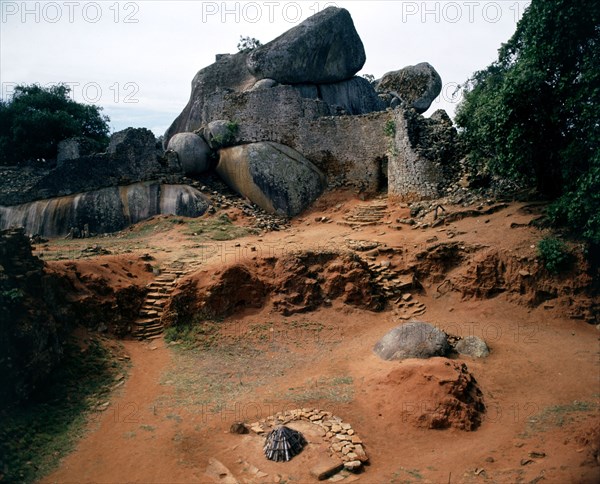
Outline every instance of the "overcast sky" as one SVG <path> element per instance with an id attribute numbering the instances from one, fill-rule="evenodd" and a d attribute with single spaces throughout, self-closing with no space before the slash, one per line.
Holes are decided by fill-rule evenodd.
<path id="1" fill-rule="evenodd" d="M 501 43 L 509 39 L 529 0 L 479 1 L 252 1 L 166 1 L 162 0 L 114 1 L 20 1 L 0 0 L 0 81 L 3 99 L 9 97 L 15 84 L 34 83 L 45 85 L 62 82 L 71 85 L 74 100 L 99 104 L 111 119 L 111 128 L 116 131 L 130 126 L 151 128 L 157 135 L 162 134 L 184 107 L 189 98 L 191 81 L 197 71 L 213 62 L 217 53 L 236 53 L 240 35 L 254 37 L 265 43 L 327 6 L 334 5 L 348 9 L 365 46 L 367 61 L 360 74 L 371 74 L 378 78 L 386 72 L 425 61 L 431 63 L 441 75 L 445 87 L 426 115 L 441 107 L 453 115 L 457 100 L 453 95 L 456 85 L 465 81 L 474 71 L 484 68 L 495 59 Z"/>

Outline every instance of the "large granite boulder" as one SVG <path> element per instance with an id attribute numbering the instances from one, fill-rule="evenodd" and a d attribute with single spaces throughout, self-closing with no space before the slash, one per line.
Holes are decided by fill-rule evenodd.
<path id="1" fill-rule="evenodd" d="M 210 161 L 209 157 L 211 152 L 210 148 L 204 139 L 199 135 L 192 133 L 178 133 L 171 138 L 168 144 L 168 149 L 177 153 L 178 157 L 183 173 L 187 175 L 194 175 L 199 174 L 207 170 L 210 166 Z"/>
<path id="2" fill-rule="evenodd" d="M 350 78 L 362 68 L 366 60 L 364 47 L 348 11 L 337 7 L 328 7 L 283 34 L 274 40 L 252 51 L 247 58 L 247 69 L 258 79 L 269 78 L 285 84 L 311 83 L 315 84 L 336 82 Z"/>
<path id="3" fill-rule="evenodd" d="M 72 227 L 83 228 L 86 224 L 92 233 L 108 233 L 117 231 L 158 214 L 168 214 L 192 217 L 198 217 L 208 209 L 208 201 L 199 191 L 187 185 L 171 185 L 154 182 L 144 182 L 121 187 L 115 186 L 70 196 L 60 197 L 7 207 L 0 206 L 0 230 L 12 227 L 24 227 L 26 233 L 31 235 L 54 236 L 66 235 Z"/>
<path id="4" fill-rule="evenodd" d="M 252 88 L 258 79 L 249 72 L 246 66 L 247 53 L 239 53 L 232 55 L 218 55 L 216 62 L 200 70 L 195 76 L 192 82 L 192 88 L 190 98 L 184 109 L 167 130 L 165 134 L 163 144 L 166 149 L 170 139 L 174 134 L 182 132 L 191 132 L 200 128 L 204 121 L 212 121 L 212 119 L 205 120 L 203 116 L 204 105 L 207 97 L 217 92 L 240 92 Z"/>
<path id="5" fill-rule="evenodd" d="M 355 76 L 351 79 L 335 83 L 319 85 L 319 90 L 321 95 L 321 99 L 332 106 L 337 106 L 342 107 L 346 114 L 364 114 L 376 111 L 381 111 L 385 109 L 385 103 L 381 100 L 368 80 L 362 77 Z"/>
<path id="6" fill-rule="evenodd" d="M 414 321 L 399 326 L 392 329 L 378 341 L 374 348 L 374 352 L 380 357 L 385 360 L 401 360 L 409 358 L 416 358 L 425 359 L 437 356 L 443 356 L 447 354 L 450 348 L 447 336 L 443 331 L 428 323 Z"/>
<path id="7" fill-rule="evenodd" d="M 216 169 L 219 175 L 235 190 L 268 212 L 288 216 L 295 216 L 308 207 L 322 192 L 326 186 L 325 176 L 310 162 L 296 151 L 282 144 L 270 142 L 259 142 L 220 150 L 220 159 Z"/>
<path id="8" fill-rule="evenodd" d="M 399 70 L 386 73 L 377 84 L 377 91 L 380 93 L 390 93 L 399 97 L 406 106 L 414 108 L 419 113 L 424 113 L 429 108 L 436 97 L 440 94 L 442 87 L 442 81 L 440 76 L 434 68 L 427 61 L 413 66 L 408 66 Z"/>

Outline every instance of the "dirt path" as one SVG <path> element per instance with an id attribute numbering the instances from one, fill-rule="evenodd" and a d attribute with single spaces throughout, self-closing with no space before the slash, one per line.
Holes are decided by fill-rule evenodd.
<path id="1" fill-rule="evenodd" d="M 122 389 L 112 398 L 110 406 L 91 423 L 88 433 L 80 442 L 74 452 L 62 461 L 60 469 L 46 478 L 43 482 L 186 482 L 196 480 L 194 470 L 176 465 L 180 457 L 172 444 L 176 433 L 176 422 L 168 420 L 165 415 L 157 414 L 156 399 L 170 390 L 161 384 L 159 378 L 171 362 L 170 352 L 162 340 L 150 343 L 125 341 L 124 346 L 131 359 L 132 366 L 130 374 Z"/>

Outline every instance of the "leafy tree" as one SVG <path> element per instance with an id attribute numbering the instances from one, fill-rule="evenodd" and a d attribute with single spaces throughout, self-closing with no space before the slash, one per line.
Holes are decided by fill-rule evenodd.
<path id="1" fill-rule="evenodd" d="M 81 137 L 95 151 L 102 151 L 108 144 L 109 118 L 100 113 L 101 107 L 77 103 L 69 97 L 70 87 L 61 84 L 47 88 L 35 85 L 20 85 L 16 87 L 12 99 L 8 101 L 0 101 L 0 164 L 14 164 L 39 159 L 55 159 L 57 154 L 57 144 L 66 138 Z"/>
<path id="2" fill-rule="evenodd" d="M 518 181 L 525 186 L 535 186 L 541 194 L 558 200 L 551 211 L 554 221 L 568 224 L 571 228 L 589 239 L 600 243 L 600 128 L 598 115 L 600 109 L 600 3 L 581 0 L 532 0 L 510 40 L 500 48 L 498 59 L 484 70 L 474 74 L 464 87 L 464 99 L 457 111 L 456 120 L 469 153 L 469 160 L 473 169 Z"/>
<path id="3" fill-rule="evenodd" d="M 258 39 L 249 37 L 249 36 L 243 37 L 245 36 L 240 36 L 240 40 L 237 46 L 239 52 L 249 52 L 261 46 L 262 44 Z"/>

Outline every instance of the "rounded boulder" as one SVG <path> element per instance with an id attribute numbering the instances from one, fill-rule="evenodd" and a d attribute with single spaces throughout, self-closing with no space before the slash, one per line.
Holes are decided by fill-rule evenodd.
<path id="1" fill-rule="evenodd" d="M 379 357 L 385 360 L 401 360 L 409 358 L 416 358 L 425 359 L 437 356 L 444 356 L 448 353 L 450 348 L 447 335 L 442 331 L 429 323 L 414 321 L 399 326 L 392 329 L 377 342 L 373 350 Z"/>
<path id="2" fill-rule="evenodd" d="M 199 174 L 207 170 L 210 166 L 210 156 L 211 150 L 209 146 L 202 137 L 192 133 L 178 133 L 172 137 L 169 141 L 167 149 L 176 152 L 184 174 L 189 175 L 194 175 Z"/>

